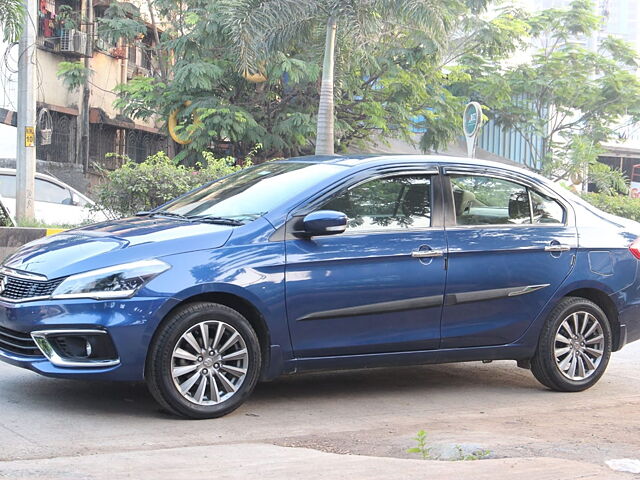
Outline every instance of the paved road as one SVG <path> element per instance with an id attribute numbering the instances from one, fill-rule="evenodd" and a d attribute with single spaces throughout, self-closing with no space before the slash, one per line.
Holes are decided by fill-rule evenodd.
<path id="1" fill-rule="evenodd" d="M 210 421 L 181 421 L 160 411 L 142 385 L 73 382 L 48 379 L 0 363 L 0 479 L 112 479 L 117 478 L 190 479 L 215 472 L 215 478 L 396 479 L 417 478 L 468 479 L 597 479 L 637 478 L 630 474 L 613 472 L 603 462 L 615 458 L 640 458 L 640 342 L 615 354 L 606 375 L 595 388 L 579 394 L 561 394 L 543 390 L 528 372 L 515 367 L 514 362 L 477 363 L 310 374 L 284 378 L 259 386 L 249 402 L 230 416 Z M 432 453 L 444 452 L 458 445 L 489 450 L 491 454 L 487 460 L 450 462 L 423 460 L 405 450 L 413 445 L 412 438 L 419 429 L 426 429 Z"/>

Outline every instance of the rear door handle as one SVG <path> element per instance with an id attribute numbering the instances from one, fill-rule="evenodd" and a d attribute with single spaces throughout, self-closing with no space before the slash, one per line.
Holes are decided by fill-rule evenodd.
<path id="1" fill-rule="evenodd" d="M 441 257 L 445 254 L 443 250 L 415 250 L 411 252 L 411 256 L 415 258 L 428 258 Z"/>
<path id="2" fill-rule="evenodd" d="M 569 245 L 557 243 L 556 243 L 549 245 L 545 246 L 545 251 L 550 252 L 565 252 L 571 250 L 571 248 Z"/>

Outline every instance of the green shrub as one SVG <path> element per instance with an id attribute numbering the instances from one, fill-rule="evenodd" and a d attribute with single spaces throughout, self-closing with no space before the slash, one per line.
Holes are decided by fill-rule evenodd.
<path id="1" fill-rule="evenodd" d="M 173 160 L 162 151 L 150 156 L 141 163 L 137 163 L 126 157 L 123 166 L 111 172 L 105 172 L 105 180 L 94 189 L 94 194 L 97 210 L 104 210 L 116 217 L 130 216 L 138 212 L 152 209 L 182 194 L 210 181 L 232 173 L 251 165 L 251 160 L 245 160 L 244 166 L 236 166 L 234 157 L 218 158 L 208 152 L 203 152 L 203 163 L 198 164 L 193 170 L 182 165 L 176 165 Z"/>
<path id="2" fill-rule="evenodd" d="M 640 221 L 640 198 L 632 198 L 627 196 L 617 195 L 608 195 L 600 193 L 588 193 L 582 195 L 582 198 L 598 208 L 608 213 L 636 221 Z"/>

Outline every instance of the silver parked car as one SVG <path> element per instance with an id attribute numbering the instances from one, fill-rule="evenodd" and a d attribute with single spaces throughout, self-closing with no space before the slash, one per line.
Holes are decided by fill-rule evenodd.
<path id="1" fill-rule="evenodd" d="M 107 216 L 100 212 L 91 211 L 91 207 L 95 205 L 93 201 L 67 184 L 51 176 L 36 172 L 35 179 L 35 219 L 43 223 L 63 225 L 78 225 L 106 220 Z M 0 193 L 3 204 L 9 212 L 11 217 L 15 218 L 16 208 L 16 169 L 0 168 Z"/>

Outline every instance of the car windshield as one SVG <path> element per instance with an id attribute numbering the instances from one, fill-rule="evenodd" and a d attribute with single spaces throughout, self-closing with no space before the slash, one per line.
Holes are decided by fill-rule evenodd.
<path id="1" fill-rule="evenodd" d="M 286 162 L 270 162 L 241 171 L 188 194 L 164 206 L 158 213 L 166 213 L 170 215 L 197 219 L 230 220 L 244 223 L 256 219 L 279 205 L 345 168 L 334 164 L 317 164 Z"/>

